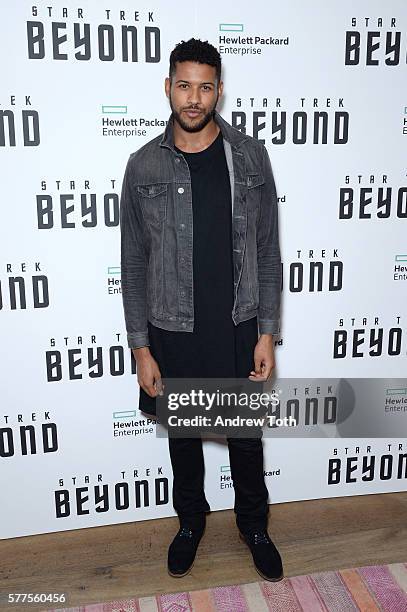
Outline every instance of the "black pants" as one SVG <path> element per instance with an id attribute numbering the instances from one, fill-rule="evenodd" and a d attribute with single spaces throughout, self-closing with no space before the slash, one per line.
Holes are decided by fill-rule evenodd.
<path id="1" fill-rule="evenodd" d="M 236 524 L 241 531 L 254 528 L 263 529 L 267 528 L 268 504 L 268 491 L 264 481 L 263 464 L 263 451 L 262 438 L 227 438 L 230 462 L 231 474 L 235 491 L 235 498 L 234 511 L 236 515 Z M 211 510 L 204 492 L 204 458 L 201 438 L 175 438 L 169 437 L 169 449 L 173 472 L 173 504 L 181 523 L 192 526 L 202 520 L 202 514 Z"/>

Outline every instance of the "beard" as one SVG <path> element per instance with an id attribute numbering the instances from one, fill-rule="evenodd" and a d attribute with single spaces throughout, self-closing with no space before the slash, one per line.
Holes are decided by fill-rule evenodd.
<path id="1" fill-rule="evenodd" d="M 201 131 L 212 119 L 215 113 L 216 105 L 218 101 L 219 93 L 211 110 L 205 114 L 203 116 L 200 120 L 195 123 L 191 119 L 192 123 L 186 122 L 182 117 L 180 113 L 177 112 L 173 106 L 171 97 L 171 95 L 169 99 L 170 105 L 174 119 L 177 121 L 181 128 L 187 132 L 192 133 Z M 194 107 L 191 107 L 191 110 L 194 110 Z"/>

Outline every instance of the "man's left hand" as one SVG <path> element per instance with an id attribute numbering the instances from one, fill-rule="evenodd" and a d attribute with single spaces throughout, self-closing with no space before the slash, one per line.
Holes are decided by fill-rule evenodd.
<path id="1" fill-rule="evenodd" d="M 249 379 L 258 382 L 267 381 L 270 376 L 275 365 L 274 348 L 273 334 L 261 334 L 254 350 L 254 358 L 255 370 L 250 371 Z"/>

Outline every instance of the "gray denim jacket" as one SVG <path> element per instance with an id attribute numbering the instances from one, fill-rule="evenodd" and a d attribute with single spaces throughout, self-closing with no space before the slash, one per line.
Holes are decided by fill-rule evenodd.
<path id="1" fill-rule="evenodd" d="M 121 286 L 128 345 L 131 349 L 149 345 L 147 319 L 156 326 L 167 330 L 192 332 L 194 325 L 193 280 L 193 223 L 191 177 L 185 157 L 175 150 L 173 138 L 173 119 L 171 114 L 165 131 L 130 155 L 123 180 L 120 207 L 121 251 Z M 231 316 L 235 325 L 257 315 L 259 333 L 279 333 L 282 274 L 279 241 L 277 195 L 270 160 L 265 146 L 253 137 L 242 133 L 226 122 L 216 110 L 214 118 L 222 133 L 226 158 L 229 170 L 232 200 L 233 271 L 234 279 L 234 303 Z"/>

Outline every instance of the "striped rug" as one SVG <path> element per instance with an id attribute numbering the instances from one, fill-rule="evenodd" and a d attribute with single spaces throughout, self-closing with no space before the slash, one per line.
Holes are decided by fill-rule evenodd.
<path id="1" fill-rule="evenodd" d="M 380 611 L 393 612 L 407 612 L 407 563 L 396 563 L 382 566 L 370 566 L 309 574 L 284 579 L 276 583 L 264 581 L 245 584 L 140 598 L 126 599 L 63 609 L 70 612 L 252 612 L 324 612 L 328 611 L 343 612 L 353 611 L 372 612 Z"/>

